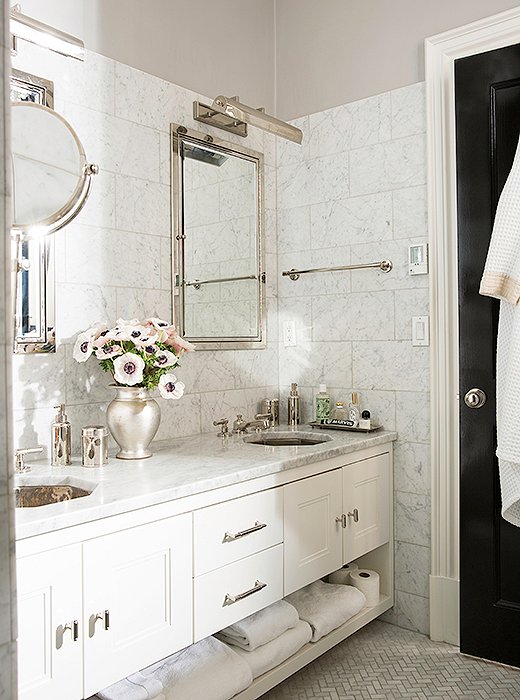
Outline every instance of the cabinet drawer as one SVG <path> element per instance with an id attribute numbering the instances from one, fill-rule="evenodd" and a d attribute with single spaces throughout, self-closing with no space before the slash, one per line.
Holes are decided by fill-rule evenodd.
<path id="1" fill-rule="evenodd" d="M 194 579 L 194 623 L 195 637 L 194 641 L 198 641 L 227 626 L 232 624 L 282 598 L 283 594 L 283 545 L 278 545 L 269 549 Z"/>
<path id="2" fill-rule="evenodd" d="M 194 575 L 198 576 L 244 558 L 278 544 L 283 541 L 283 502 L 282 489 L 278 488 L 244 497 L 196 511 L 194 515 Z"/>

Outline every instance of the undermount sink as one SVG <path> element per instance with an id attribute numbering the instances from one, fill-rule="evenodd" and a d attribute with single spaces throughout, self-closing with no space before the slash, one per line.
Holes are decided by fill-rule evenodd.
<path id="1" fill-rule="evenodd" d="M 247 443 L 268 446 L 305 446 L 322 444 L 331 440 L 332 438 L 326 435 L 316 435 L 311 433 L 301 432 L 279 432 L 277 433 L 259 433 L 242 439 Z"/>
<path id="2" fill-rule="evenodd" d="M 66 483 L 62 480 L 54 483 L 38 483 L 37 481 L 24 478 L 15 484 L 14 492 L 15 498 L 15 504 L 17 508 L 29 508 L 49 505 L 84 497 L 90 495 L 95 487 L 95 485 L 90 486 L 78 479 L 78 483 Z"/>

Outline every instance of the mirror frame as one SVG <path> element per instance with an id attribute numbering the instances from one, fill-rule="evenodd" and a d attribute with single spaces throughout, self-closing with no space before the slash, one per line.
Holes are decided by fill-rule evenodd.
<path id="1" fill-rule="evenodd" d="M 18 234 L 12 243 L 15 248 L 15 258 L 18 262 L 15 271 L 16 278 L 15 289 L 15 322 L 13 348 L 14 354 L 51 353 L 56 351 L 55 324 L 56 320 L 55 307 L 55 262 L 54 241 L 53 236 L 45 236 L 31 242 L 38 249 L 37 260 L 41 285 L 40 292 L 40 327 L 38 336 L 24 336 L 21 330 L 22 326 L 22 278 L 27 272 L 20 263 L 23 258 L 23 248 L 24 242 Z M 38 103 L 50 109 L 54 108 L 54 85 L 52 81 L 11 68 L 10 88 L 25 87 L 29 90 L 38 94 L 41 101 Z"/>
<path id="2" fill-rule="evenodd" d="M 171 210 L 172 232 L 172 280 L 173 320 L 180 334 L 202 350 L 249 349 L 266 348 L 266 277 L 264 259 L 264 157 L 262 153 L 216 138 L 211 135 L 187 128 L 181 124 L 171 123 Z M 255 163 L 257 184 L 256 193 L 257 216 L 256 227 L 256 241 L 257 263 L 256 269 L 257 287 L 258 319 L 256 335 L 226 337 L 222 336 L 193 338 L 186 332 L 184 314 L 185 282 L 185 241 L 186 237 L 184 223 L 184 173 L 181 149 L 183 142 L 213 147 L 216 151 L 232 156 L 237 156 Z"/>

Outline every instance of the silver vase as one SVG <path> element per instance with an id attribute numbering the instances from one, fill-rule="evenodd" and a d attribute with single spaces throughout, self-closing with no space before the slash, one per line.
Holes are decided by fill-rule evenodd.
<path id="1" fill-rule="evenodd" d="M 139 387 L 116 386 L 116 396 L 109 404 L 107 410 L 107 422 L 111 433 L 120 448 L 116 456 L 120 459 L 144 459 L 152 456 L 149 446 L 158 430 L 161 415 L 159 406 L 156 400 L 149 397 L 146 389 Z"/>

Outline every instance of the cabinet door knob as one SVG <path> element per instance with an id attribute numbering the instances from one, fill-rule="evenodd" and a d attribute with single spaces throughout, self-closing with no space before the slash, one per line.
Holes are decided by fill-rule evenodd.
<path id="1" fill-rule="evenodd" d="M 348 517 L 352 517 L 355 523 L 357 523 L 359 520 L 359 513 L 357 508 L 356 508 L 351 511 L 347 513 Z"/>
<path id="2" fill-rule="evenodd" d="M 110 615 L 109 610 L 105 610 L 104 612 L 100 612 L 90 615 L 89 620 L 89 637 L 91 638 L 94 636 L 96 623 L 99 619 L 104 621 L 104 629 L 108 630 L 110 626 Z"/>
<path id="3" fill-rule="evenodd" d="M 347 526 L 347 517 L 344 513 L 340 515 L 342 516 L 337 516 L 335 519 L 336 522 L 341 524 L 342 528 L 346 528 Z"/>

